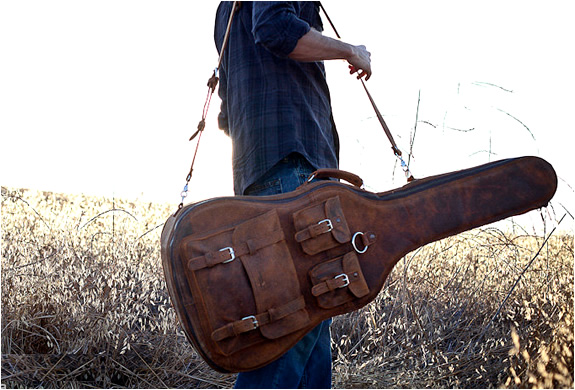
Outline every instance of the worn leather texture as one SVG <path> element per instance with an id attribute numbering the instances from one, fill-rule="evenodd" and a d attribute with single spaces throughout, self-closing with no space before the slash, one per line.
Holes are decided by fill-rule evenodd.
<path id="1" fill-rule="evenodd" d="M 473 168 L 417 180 L 397 189 L 381 193 L 368 192 L 358 187 L 359 179 L 354 186 L 330 180 L 307 183 L 290 193 L 263 197 L 243 196 L 216 198 L 185 206 L 167 220 L 161 238 L 163 268 L 171 301 L 189 341 L 212 368 L 222 372 L 249 371 L 263 366 L 278 358 L 324 319 L 362 308 L 376 297 L 394 266 L 404 255 L 428 243 L 480 226 L 546 206 L 556 191 L 557 177 L 551 165 L 538 157 L 523 157 L 494 162 Z M 320 172 L 320 176 L 355 177 L 352 173 Z"/>

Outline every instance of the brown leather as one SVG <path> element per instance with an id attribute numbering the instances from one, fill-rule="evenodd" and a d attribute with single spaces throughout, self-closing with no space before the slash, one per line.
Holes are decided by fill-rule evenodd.
<path id="1" fill-rule="evenodd" d="M 545 206 L 555 193 L 558 178 L 550 164 L 537 157 L 524 157 L 495 162 L 465 170 L 414 181 L 401 188 L 382 193 L 374 193 L 334 181 L 320 181 L 303 185 L 295 191 L 280 195 L 260 197 L 245 196 L 217 198 L 186 206 L 167 220 L 162 235 L 162 259 L 167 284 L 173 305 L 188 339 L 210 366 L 219 371 L 236 372 L 256 369 L 278 358 L 324 319 L 362 308 L 376 297 L 389 273 L 400 258 L 421 246 L 457 233 Z"/>
<path id="2" fill-rule="evenodd" d="M 303 251 L 310 255 L 314 255 L 321 252 L 340 245 L 345 242 L 349 242 L 352 236 L 343 213 L 340 202 L 339 197 L 333 197 L 321 202 L 317 202 L 313 205 L 297 211 L 293 214 L 294 225 L 296 229 L 294 237 L 297 243 L 301 243 Z"/>
<path id="3" fill-rule="evenodd" d="M 339 179 L 344 180 L 353 185 L 359 187 L 363 187 L 363 179 L 357 175 L 349 172 L 336 169 L 324 168 L 316 171 L 308 178 L 308 182 L 314 179 L 336 178 Z"/>

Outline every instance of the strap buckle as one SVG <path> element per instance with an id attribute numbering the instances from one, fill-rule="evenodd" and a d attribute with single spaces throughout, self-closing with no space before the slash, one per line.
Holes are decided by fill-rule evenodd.
<path id="1" fill-rule="evenodd" d="M 220 252 L 227 251 L 225 250 L 229 251 L 230 259 L 226 260 L 222 262 L 223 264 L 228 263 L 232 261 L 236 258 L 235 255 L 234 249 L 231 247 L 226 247 L 219 250 Z"/>
<path id="2" fill-rule="evenodd" d="M 344 283 L 342 286 L 338 286 L 338 288 L 342 288 L 347 287 L 350 283 L 348 275 L 344 273 L 341 274 L 334 277 L 334 280 L 341 278 L 343 279 Z"/>
<path id="3" fill-rule="evenodd" d="M 331 232 L 333 229 L 333 225 L 330 219 L 325 219 L 320 221 L 316 224 L 320 225 L 326 222 L 328 229 L 325 233 Z"/>
<path id="4" fill-rule="evenodd" d="M 250 316 L 249 316 L 242 318 L 242 321 L 247 320 L 252 320 L 253 328 L 253 329 L 257 329 L 259 327 L 259 323 L 256 318 L 256 317 L 252 315 Z"/>

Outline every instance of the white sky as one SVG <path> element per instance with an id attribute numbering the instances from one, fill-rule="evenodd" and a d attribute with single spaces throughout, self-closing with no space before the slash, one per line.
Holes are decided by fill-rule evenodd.
<path id="1" fill-rule="evenodd" d="M 0 2 L 0 67 L 1 185 L 45 190 L 136 197 L 178 203 L 196 143 L 187 141 L 199 122 L 207 90 L 206 83 L 218 59 L 213 42 L 213 21 L 217 3 L 193 1 L 77 0 L 25 1 Z M 366 45 L 372 53 L 373 77 L 366 83 L 406 156 L 414 126 L 419 92 L 421 97 L 411 170 L 418 177 L 457 170 L 489 161 L 487 150 L 492 149 L 491 160 L 522 155 L 539 155 L 552 163 L 561 179 L 557 200 L 574 213 L 573 140 L 574 76 L 572 7 L 570 1 L 416 1 L 357 3 L 324 1 L 325 7 L 345 41 Z M 335 117 L 342 142 L 341 168 L 362 175 L 369 190 L 385 191 L 404 184 L 389 147 L 359 82 L 349 75 L 344 61 L 327 63 Z M 232 194 L 230 141 L 217 129 L 218 98 L 214 95 L 187 201 Z M 326 35 L 334 36 L 325 22 Z M 557 213 L 563 216 L 563 208 L 557 204 Z"/>

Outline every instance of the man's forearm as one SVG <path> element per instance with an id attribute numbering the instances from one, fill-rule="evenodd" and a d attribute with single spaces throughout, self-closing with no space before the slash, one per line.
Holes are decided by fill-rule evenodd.
<path id="1" fill-rule="evenodd" d="M 319 32 L 313 28 L 301 38 L 300 38 L 294 50 L 289 54 L 289 58 L 299 61 L 306 62 L 339 59 L 347 59 L 353 55 L 353 46 L 344 42 L 328 37 L 324 36 Z"/>
<path id="2" fill-rule="evenodd" d="M 371 75 L 371 66 L 370 53 L 366 50 L 365 46 L 355 46 L 339 40 L 324 36 L 318 31 L 312 28 L 308 33 L 301 37 L 293 51 L 289 54 L 289 58 L 299 61 L 306 62 L 340 59 L 347 60 L 350 64 L 352 69 L 351 73 L 359 72 L 358 78 L 366 76 L 366 81 Z"/>

